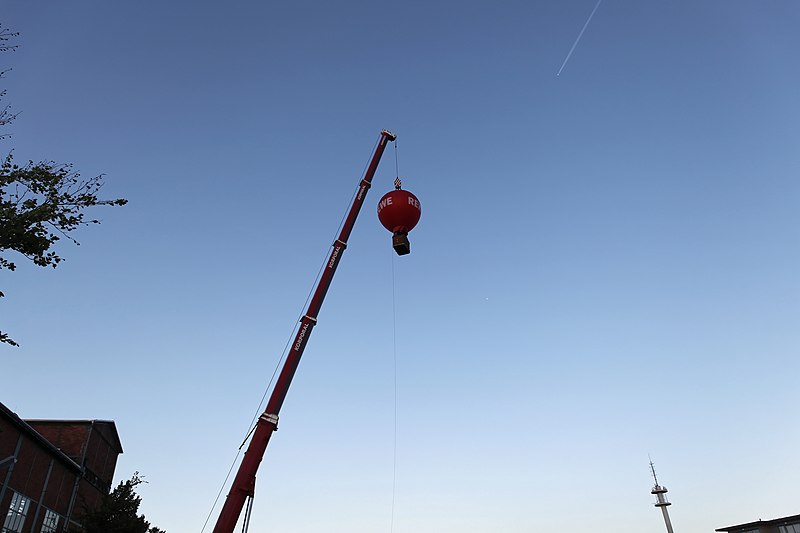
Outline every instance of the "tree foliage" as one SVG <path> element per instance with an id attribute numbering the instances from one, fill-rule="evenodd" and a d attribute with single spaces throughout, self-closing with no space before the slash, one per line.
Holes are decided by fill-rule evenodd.
<path id="1" fill-rule="evenodd" d="M 60 164 L 50 161 L 35 163 L 31 161 L 24 165 L 16 165 L 13 160 L 13 154 L 9 153 L 0 166 L 0 269 L 15 270 L 16 264 L 6 256 L 8 252 L 16 252 L 29 259 L 36 265 L 56 267 L 63 259 L 51 247 L 63 237 L 79 245 L 70 233 L 80 226 L 100 223 L 97 219 L 86 219 L 84 211 L 88 208 L 102 205 L 121 206 L 128 202 L 124 199 L 102 200 L 97 196 L 103 186 L 102 176 L 84 179 L 68 164 Z M 0 52 L 16 50 L 16 46 L 9 42 L 18 34 L 0 26 Z M 6 126 L 18 116 L 11 112 L 9 106 L 0 107 L 0 126 Z M 0 342 L 15 346 L 19 345 L 5 333 L 0 330 Z M 5 91 L 0 91 L 0 99 L 5 95 Z M 0 71 L 0 78 L 4 75 L 6 71 Z"/>
<path id="2" fill-rule="evenodd" d="M 0 52 L 16 51 L 18 45 L 11 44 L 13 39 L 18 36 L 18 32 L 14 32 L 4 27 L 0 23 Z M 17 114 L 12 112 L 10 105 L 5 105 L 0 108 L 0 126 L 4 126 L 9 124 L 16 118 Z M 10 69 L 0 70 L 0 78 L 3 78 Z M 6 89 L 0 90 L 0 100 L 6 95 Z M 0 132 L 0 139 L 4 139 L 10 135 Z"/>
<path id="3" fill-rule="evenodd" d="M 75 243 L 80 244 L 69 233 L 80 226 L 100 223 L 98 219 L 86 219 L 84 209 L 101 205 L 121 206 L 128 202 L 124 199 L 100 200 L 98 194 L 103 185 L 102 176 L 84 179 L 68 165 L 62 165 L 51 162 L 34 163 L 30 160 L 26 166 L 16 166 L 10 153 L 0 167 L 0 269 L 15 270 L 16 264 L 5 256 L 8 251 L 18 252 L 38 266 L 50 266 L 55 267 L 64 259 L 50 248 L 63 237 Z M 17 345 L 7 334 L 0 332 L 0 342 Z"/>
<path id="4" fill-rule="evenodd" d="M 63 237 L 79 244 L 68 234 L 79 226 L 100 223 L 95 219 L 87 220 L 83 211 L 87 208 L 99 205 L 126 205 L 126 199 L 100 200 L 97 195 L 103 185 L 102 176 L 84 179 L 68 165 L 60 165 L 53 162 L 28 163 L 24 168 L 15 164 L 10 153 L 0 168 L 0 253 L 12 250 L 20 253 L 39 266 L 57 266 L 63 259 L 50 247 Z M 15 270 L 16 264 L 0 255 L 0 268 Z"/>
<path id="5" fill-rule="evenodd" d="M 111 493 L 104 497 L 97 509 L 85 512 L 81 520 L 84 533 L 167 533 L 157 527 L 151 526 L 144 516 L 138 514 L 141 498 L 136 491 L 138 486 L 147 482 L 136 471 L 129 480 L 120 483 Z"/>

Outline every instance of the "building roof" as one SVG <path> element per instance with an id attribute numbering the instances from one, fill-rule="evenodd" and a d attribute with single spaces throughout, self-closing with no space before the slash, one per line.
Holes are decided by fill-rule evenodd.
<path id="1" fill-rule="evenodd" d="M 79 472 L 81 471 L 81 467 L 58 448 L 41 435 L 6 406 L 0 402 L 0 417 L 6 419 L 23 433 L 49 451 L 69 468 Z"/>
<path id="2" fill-rule="evenodd" d="M 753 522 L 720 528 L 716 529 L 717 532 L 727 532 L 741 530 L 751 529 L 766 526 L 775 526 L 792 524 L 800 522 L 800 514 L 796 515 L 790 516 L 769 520 L 760 520 Z"/>
<path id="3" fill-rule="evenodd" d="M 114 421 L 110 420 L 88 419 L 90 420 L 63 420 L 41 419 L 28 419 L 25 421 L 35 426 L 49 425 L 56 426 L 101 426 L 107 429 L 108 433 L 102 431 L 98 433 L 111 445 L 117 449 L 118 453 L 123 453 L 123 450 L 117 429 Z"/>

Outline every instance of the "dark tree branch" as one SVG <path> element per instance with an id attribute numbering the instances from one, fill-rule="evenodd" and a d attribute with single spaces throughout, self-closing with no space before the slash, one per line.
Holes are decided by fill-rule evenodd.
<path id="1" fill-rule="evenodd" d="M 98 195 L 104 184 L 102 175 L 84 179 L 68 165 L 51 162 L 34 163 L 30 161 L 24 166 L 16 165 L 10 153 L 0 167 L 0 269 L 15 270 L 16 264 L 4 256 L 9 252 L 16 252 L 42 267 L 56 267 L 63 259 L 52 247 L 63 237 L 79 246 L 79 242 L 70 234 L 79 227 L 99 223 L 98 219 L 85 219 L 85 210 L 98 206 L 122 206 L 128 202 L 124 199 L 99 199 Z M 0 343 L 17 344 L 5 334 L 1 334 Z"/>

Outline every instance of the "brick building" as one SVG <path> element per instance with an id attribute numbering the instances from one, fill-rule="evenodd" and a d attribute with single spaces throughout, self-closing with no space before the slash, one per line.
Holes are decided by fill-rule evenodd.
<path id="1" fill-rule="evenodd" d="M 93 509 L 110 490 L 118 456 L 123 451 L 114 422 L 101 420 L 23 420 L 0 402 L 0 525 L 0 533 L 51 533 L 80 530 L 80 517 L 84 509 Z"/>
<path id="2" fill-rule="evenodd" d="M 717 532 L 736 533 L 800 533 L 800 515 L 795 515 L 769 520 L 763 520 L 716 529 Z"/>

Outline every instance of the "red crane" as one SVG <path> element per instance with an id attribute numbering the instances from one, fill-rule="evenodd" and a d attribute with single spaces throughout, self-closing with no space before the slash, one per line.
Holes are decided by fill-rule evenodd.
<path id="1" fill-rule="evenodd" d="M 340 233 L 333 245 L 329 258 L 305 314 L 300 321 L 300 325 L 265 409 L 258 419 L 254 432 L 214 528 L 214 533 L 232 533 L 247 500 L 253 498 L 257 471 L 273 432 L 277 430 L 279 413 L 313 328 L 316 324 L 317 317 L 363 203 L 380 160 L 388 143 L 397 139 L 393 133 L 383 130 L 377 146 Z M 406 235 L 419 218 L 418 213 L 414 213 L 412 208 L 412 215 L 416 214 L 416 220 L 405 224 L 399 223 L 389 230 L 395 233 L 394 241 L 396 251 L 402 255 L 410 250 Z M 408 192 L 409 198 L 413 197 L 416 204 L 409 200 L 408 205 L 420 212 L 419 201 Z M 396 185 L 400 190 L 398 178 Z"/>

